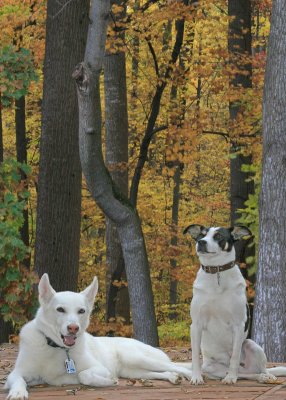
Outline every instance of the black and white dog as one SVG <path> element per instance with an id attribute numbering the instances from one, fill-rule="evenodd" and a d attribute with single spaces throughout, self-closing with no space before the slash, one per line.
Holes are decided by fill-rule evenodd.
<path id="1" fill-rule="evenodd" d="M 257 380 L 261 382 L 276 380 L 276 376 L 286 376 L 286 367 L 266 368 L 266 357 L 263 349 L 252 340 L 247 339 L 247 324 L 248 316 L 247 309 L 246 286 L 245 281 L 235 260 L 234 242 L 252 234 L 247 228 L 243 227 L 226 228 L 216 227 L 207 228 L 200 225 L 189 225 L 183 233 L 189 233 L 196 242 L 196 249 L 201 265 L 193 286 L 193 298 L 191 304 L 192 377 L 191 382 L 196 385 L 204 384 L 202 374 L 212 379 L 222 378 L 222 382 L 226 384 L 234 384 L 238 378 Z M 200 349 L 202 353 L 202 366 L 200 358 Z"/>

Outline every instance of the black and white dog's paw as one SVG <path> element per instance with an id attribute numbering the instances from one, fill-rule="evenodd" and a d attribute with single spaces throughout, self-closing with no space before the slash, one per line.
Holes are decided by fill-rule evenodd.
<path id="1" fill-rule="evenodd" d="M 237 381 L 237 375 L 233 374 L 229 374 L 229 372 L 221 382 L 224 384 L 235 384 Z"/>
<path id="2" fill-rule="evenodd" d="M 191 379 L 190 381 L 192 385 L 204 385 L 205 383 L 202 375 L 200 374 L 193 374 Z"/>

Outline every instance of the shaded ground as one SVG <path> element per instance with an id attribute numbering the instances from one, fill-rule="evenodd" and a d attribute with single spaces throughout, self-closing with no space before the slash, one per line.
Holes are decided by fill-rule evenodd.
<path id="1" fill-rule="evenodd" d="M 252 400 L 256 399 L 263 400 L 286 400 L 286 378 L 280 379 L 278 384 L 260 384 L 256 382 L 241 380 L 236 385 L 226 386 L 217 381 L 208 380 L 206 385 L 196 387 L 191 385 L 185 381 L 179 385 L 175 386 L 167 382 L 159 381 L 129 381 L 121 379 L 117 387 L 109 388 L 94 388 L 79 386 L 67 386 L 63 387 L 41 386 L 30 388 L 30 400 L 39 400 L 68 398 L 65 396 L 73 396 L 78 400 L 115 400 L 155 400 L 159 399 L 164 400 L 183 400 L 198 399 L 202 400 L 213 399 L 219 399 Z M 17 345 L 4 344 L 0 346 L 0 400 L 5 400 L 6 394 L 3 387 L 6 377 L 13 367 L 17 353 Z M 187 361 L 190 357 L 189 350 L 183 349 L 165 349 L 173 360 Z"/>

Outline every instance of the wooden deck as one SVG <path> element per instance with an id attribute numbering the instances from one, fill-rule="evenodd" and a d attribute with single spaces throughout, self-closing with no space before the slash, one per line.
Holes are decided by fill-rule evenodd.
<path id="1" fill-rule="evenodd" d="M 219 399 L 252 400 L 256 399 L 263 400 L 286 400 L 286 379 L 281 379 L 275 384 L 260 384 L 256 382 L 243 380 L 234 385 L 228 386 L 222 384 L 218 381 L 208 380 L 205 386 L 193 386 L 188 382 L 185 381 L 179 385 L 175 386 L 167 382 L 159 381 L 129 381 L 121 379 L 117 387 L 109 388 L 93 388 L 80 386 L 68 386 L 62 387 L 42 386 L 31 388 L 29 390 L 31 400 L 49 400 L 67 398 L 66 396 L 73 396 L 78 400 L 150 400 L 189 400 L 198 399 L 202 400 L 213 399 Z M 0 345 L 0 400 L 6 399 L 6 393 L 3 388 L 6 377 L 13 367 L 17 353 L 17 346 L 8 344 Z M 166 349 L 172 359 L 183 361 L 189 359 L 189 353 L 184 349 Z"/>

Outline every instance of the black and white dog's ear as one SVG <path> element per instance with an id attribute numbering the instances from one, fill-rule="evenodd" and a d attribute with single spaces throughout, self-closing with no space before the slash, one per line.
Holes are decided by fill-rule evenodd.
<path id="1" fill-rule="evenodd" d="M 207 231 L 207 228 L 201 225 L 195 224 L 191 224 L 193 225 L 190 225 L 186 228 L 184 229 L 183 234 L 189 233 L 194 240 L 197 240 L 198 236 L 202 234 L 205 235 L 206 235 Z"/>
<path id="2" fill-rule="evenodd" d="M 247 227 L 241 226 L 230 227 L 231 236 L 233 237 L 234 241 L 240 240 L 245 237 L 248 236 L 252 236 L 252 234 L 250 230 Z"/>

